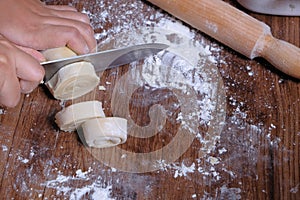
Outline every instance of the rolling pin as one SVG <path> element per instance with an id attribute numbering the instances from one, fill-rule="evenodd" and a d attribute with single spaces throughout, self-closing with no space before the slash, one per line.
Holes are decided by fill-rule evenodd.
<path id="1" fill-rule="evenodd" d="M 270 27 L 264 23 L 250 16 L 227 3 L 220 0 L 147 0 L 175 17 L 185 22 L 238 52 L 251 59 L 258 57 L 262 57 L 279 70 L 291 76 L 300 79 L 300 49 L 297 47 L 287 42 L 275 38 L 272 35 Z"/>

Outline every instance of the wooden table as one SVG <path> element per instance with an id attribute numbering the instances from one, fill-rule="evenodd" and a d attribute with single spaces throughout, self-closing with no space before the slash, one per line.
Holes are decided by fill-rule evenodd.
<path id="1" fill-rule="evenodd" d="M 192 29 L 194 39 L 210 49 L 213 57 L 217 58 L 215 64 L 223 82 L 225 94 L 225 111 L 225 118 L 217 123 L 205 123 L 197 126 L 198 134 L 190 145 L 185 138 L 181 138 L 182 143 L 187 144 L 187 152 L 178 142 L 178 148 L 174 148 L 169 151 L 164 147 L 174 140 L 181 125 L 179 118 L 184 105 L 173 107 L 179 103 L 171 89 L 146 86 L 137 88 L 129 98 L 130 115 L 133 121 L 142 127 L 150 123 L 148 113 L 150 106 L 159 103 L 167 110 L 167 120 L 159 134 L 146 138 L 129 136 L 127 142 L 117 148 L 107 150 L 104 157 L 98 156 L 90 149 L 83 146 L 76 132 L 66 133 L 59 130 L 54 121 L 54 116 L 62 107 L 61 102 L 53 98 L 44 86 L 39 87 L 29 95 L 24 95 L 17 107 L 10 109 L 1 108 L 0 123 L 0 138 L 1 142 L 0 155 L 1 188 L 0 193 L 4 199 L 103 199 L 107 198 L 122 199 L 300 199 L 300 86 L 299 81 L 287 76 L 276 70 L 269 64 L 261 59 L 251 61 L 200 32 Z M 111 1 L 104 0 L 90 1 L 50 1 L 46 3 L 63 4 L 70 3 L 90 16 L 100 44 L 114 37 L 116 33 L 124 33 L 143 26 L 155 26 L 169 16 L 146 2 L 129 0 Z M 105 91 L 94 90 L 93 98 L 102 101 L 107 116 L 113 116 L 114 108 L 121 108 L 126 104 L 114 100 L 113 91 L 118 82 L 130 69 L 129 65 L 106 71 L 101 76 L 101 85 L 105 86 Z M 300 46 L 299 33 L 300 17 L 279 17 L 248 13 L 269 25 L 274 36 Z M 136 157 L 129 158 L 135 153 L 150 159 L 149 153 L 164 148 L 162 155 L 150 155 L 158 158 L 155 162 L 143 163 Z M 166 159 L 180 152 L 180 157 L 167 164 Z M 117 155 L 112 153 L 121 149 L 128 153 Z M 234 0 L 228 2 L 242 10 Z M 219 130 L 211 130 L 212 126 L 223 127 Z M 200 138 L 207 137 L 206 144 Z M 216 138 L 206 134 L 215 134 Z"/>

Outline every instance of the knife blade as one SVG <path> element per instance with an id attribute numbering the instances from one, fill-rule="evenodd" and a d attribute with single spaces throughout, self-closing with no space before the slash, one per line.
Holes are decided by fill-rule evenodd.
<path id="1" fill-rule="evenodd" d="M 167 48 L 168 45 L 160 43 L 150 43 L 146 44 L 135 45 L 127 47 L 114 49 L 113 49 L 82 55 L 61 59 L 50 61 L 42 62 L 41 65 L 45 68 L 45 73 L 44 82 L 46 82 L 61 68 L 69 64 L 81 61 L 85 61 L 89 62 L 93 64 L 96 72 L 104 71 L 104 70 L 123 65 L 136 61 L 155 54 Z"/>
<path id="2" fill-rule="evenodd" d="M 300 1 L 298 0 L 237 0 L 241 5 L 249 10 L 259 13 L 274 15 L 291 16 L 300 16 Z"/>

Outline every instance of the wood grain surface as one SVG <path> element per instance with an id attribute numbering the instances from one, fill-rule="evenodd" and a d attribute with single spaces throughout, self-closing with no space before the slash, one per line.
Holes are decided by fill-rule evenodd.
<path id="1" fill-rule="evenodd" d="M 184 109 L 195 111 L 200 108 L 188 108 L 193 99 L 179 99 L 171 88 L 146 85 L 136 88 L 130 96 L 124 96 L 121 90 L 116 91 L 116 87 L 121 87 L 120 81 L 131 70 L 132 64 L 108 70 L 101 74 L 101 84 L 106 90 L 96 90 L 79 100 L 95 99 L 102 101 L 106 116 L 113 116 L 116 111 L 128 105 L 130 120 L 140 127 L 152 126 L 157 129 L 163 123 L 163 128 L 156 134 L 147 138 L 129 136 L 127 142 L 119 147 L 100 151 L 85 147 L 76 132 L 66 133 L 59 130 L 54 121 L 54 116 L 63 106 L 76 102 L 61 102 L 54 99 L 45 87 L 41 85 L 29 95 L 24 95 L 17 107 L 12 109 L 2 108 L 0 116 L 0 164 L 1 184 L 0 193 L 2 199 L 219 199 L 300 199 L 300 82 L 284 74 L 262 59 L 251 60 L 237 53 L 197 30 L 191 28 L 194 40 L 199 42 L 209 49 L 215 59 L 216 74 L 220 74 L 225 93 L 226 109 L 217 111 L 226 111 L 224 121 L 213 123 L 216 119 L 217 113 L 205 123 L 197 122 L 197 135 L 190 144 L 186 138 L 191 133 L 178 137 L 183 121 L 179 120 Z M 99 44 L 104 44 L 108 41 L 118 40 L 117 34 L 127 34 L 135 28 L 156 26 L 168 20 L 175 22 L 168 14 L 144 1 L 123 0 L 113 1 L 104 0 L 86 1 L 81 0 L 65 1 L 47 0 L 47 4 L 69 4 L 88 14 L 94 27 Z M 246 12 L 269 25 L 275 37 L 289 42 L 300 47 L 300 18 L 272 16 L 252 13 L 242 8 L 234 1 L 226 1 L 234 6 Z M 164 107 L 167 118 L 160 119 L 160 108 L 152 109 L 157 103 Z M 166 149 L 167 144 L 172 144 L 176 138 L 175 148 Z M 133 82 L 124 81 L 126 86 L 133 87 Z M 174 161 L 171 157 L 179 152 L 181 153 Z M 122 102 L 122 98 L 128 99 L 128 103 Z M 197 99 L 205 98 L 197 94 Z M 149 114 L 150 110 L 155 111 L 153 115 Z M 184 27 L 190 28 L 187 24 L 183 24 Z"/>

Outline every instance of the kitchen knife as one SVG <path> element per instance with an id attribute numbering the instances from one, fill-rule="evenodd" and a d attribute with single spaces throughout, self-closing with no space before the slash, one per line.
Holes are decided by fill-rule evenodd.
<path id="1" fill-rule="evenodd" d="M 296 46 L 272 36 L 270 27 L 264 23 L 250 16 L 227 3 L 221 0 L 157 0 L 147 0 L 150 2 L 178 18 L 203 32 L 233 49 L 251 59 L 258 57 L 262 57 L 271 63 L 275 67 L 285 73 L 296 78 L 300 79 L 300 49 Z"/>
<path id="2" fill-rule="evenodd" d="M 274 15 L 293 16 L 300 16 L 300 1 L 298 0 L 237 0 L 241 5 L 249 10 L 259 13 Z"/>
<path id="3" fill-rule="evenodd" d="M 143 44 L 120 48 L 103 51 L 82 55 L 61 59 L 50 61 L 42 62 L 41 65 L 45 68 L 45 73 L 44 82 L 46 82 L 61 68 L 67 65 L 72 63 L 81 61 L 85 61 L 89 62 L 93 64 L 96 72 L 104 71 L 104 70 L 115 67 L 130 63 L 134 61 L 140 60 L 144 58 L 155 54 L 167 48 L 168 45 L 160 43 L 151 43 L 147 44 Z"/>

